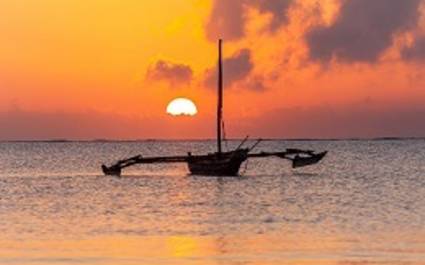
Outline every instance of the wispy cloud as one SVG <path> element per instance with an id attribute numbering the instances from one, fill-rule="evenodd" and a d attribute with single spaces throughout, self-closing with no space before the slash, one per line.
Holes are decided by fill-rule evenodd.
<path id="1" fill-rule="evenodd" d="M 163 60 L 159 60 L 154 64 L 147 69 L 146 78 L 151 81 L 166 81 L 173 85 L 177 85 L 183 83 L 189 83 L 192 79 L 193 75 L 193 71 L 189 65 L 175 63 L 169 62 Z"/>
<path id="2" fill-rule="evenodd" d="M 408 47 L 404 47 L 401 51 L 401 55 L 403 59 L 414 61 L 425 61 L 425 37 L 421 36 L 416 39 L 412 45 Z"/>
<path id="3" fill-rule="evenodd" d="M 425 112 L 425 108 L 421 106 L 398 106 L 396 110 L 390 106 L 384 105 L 365 103 L 360 104 L 341 106 L 323 106 L 280 108 L 267 112 L 263 113 L 255 118 L 244 120 L 240 122 L 240 127 L 234 129 L 241 133 L 245 132 L 254 135 L 261 135 L 269 137 L 308 138 L 364 138 L 387 137 L 425 137 L 425 125 L 422 121 Z"/>

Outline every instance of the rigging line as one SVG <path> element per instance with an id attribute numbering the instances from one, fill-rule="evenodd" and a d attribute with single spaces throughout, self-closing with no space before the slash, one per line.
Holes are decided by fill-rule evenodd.
<path id="1" fill-rule="evenodd" d="M 222 127 L 223 141 L 224 139 L 226 149 L 229 150 L 228 145 L 228 140 L 227 142 L 225 127 L 224 120 L 222 120 Z"/>

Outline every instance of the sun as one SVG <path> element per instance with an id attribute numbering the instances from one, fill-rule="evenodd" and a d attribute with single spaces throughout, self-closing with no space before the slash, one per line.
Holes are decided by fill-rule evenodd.
<path id="1" fill-rule="evenodd" d="M 197 114 L 197 108 L 193 101 L 189 99 L 185 98 L 176 98 L 171 101 L 168 105 L 166 109 L 166 113 L 167 113 L 174 116 L 186 115 L 187 116 L 193 116 Z"/>

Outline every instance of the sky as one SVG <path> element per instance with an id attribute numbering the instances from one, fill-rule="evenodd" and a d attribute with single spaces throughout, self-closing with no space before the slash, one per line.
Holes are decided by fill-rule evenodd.
<path id="1" fill-rule="evenodd" d="M 421 0 L 175 0 L 138 1 L 98 0 L 0 0 L 0 140 L 99 139 L 198 139 L 215 137 L 217 41 L 221 37 L 224 42 L 224 113 L 227 137 L 301 138 L 425 137 L 425 1 Z M 166 113 L 167 104 L 176 97 L 186 97 L 194 101 L 198 109 L 197 116 L 171 116 Z"/>

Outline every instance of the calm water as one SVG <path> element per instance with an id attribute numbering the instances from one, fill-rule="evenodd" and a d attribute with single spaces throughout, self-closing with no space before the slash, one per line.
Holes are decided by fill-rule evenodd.
<path id="1" fill-rule="evenodd" d="M 214 142 L 205 141 L 189 142 L 73 143 L 0 143 L 0 264 L 232 264 L 236 265 L 273 264 L 414 264 L 425 264 L 425 140 L 407 140 L 403 141 L 270 141 L 262 143 L 258 150 L 277 150 L 287 147 L 300 147 L 331 151 L 322 163 L 313 167 L 292 170 L 288 162 L 273 158 L 250 161 L 242 167 L 243 177 L 223 178 L 188 176 L 185 164 L 139 166 L 125 171 L 122 178 L 101 176 L 100 164 L 140 153 L 147 155 L 185 154 L 188 150 L 196 154 L 214 150 Z M 230 142 L 228 147 L 235 146 L 237 142 Z"/>

